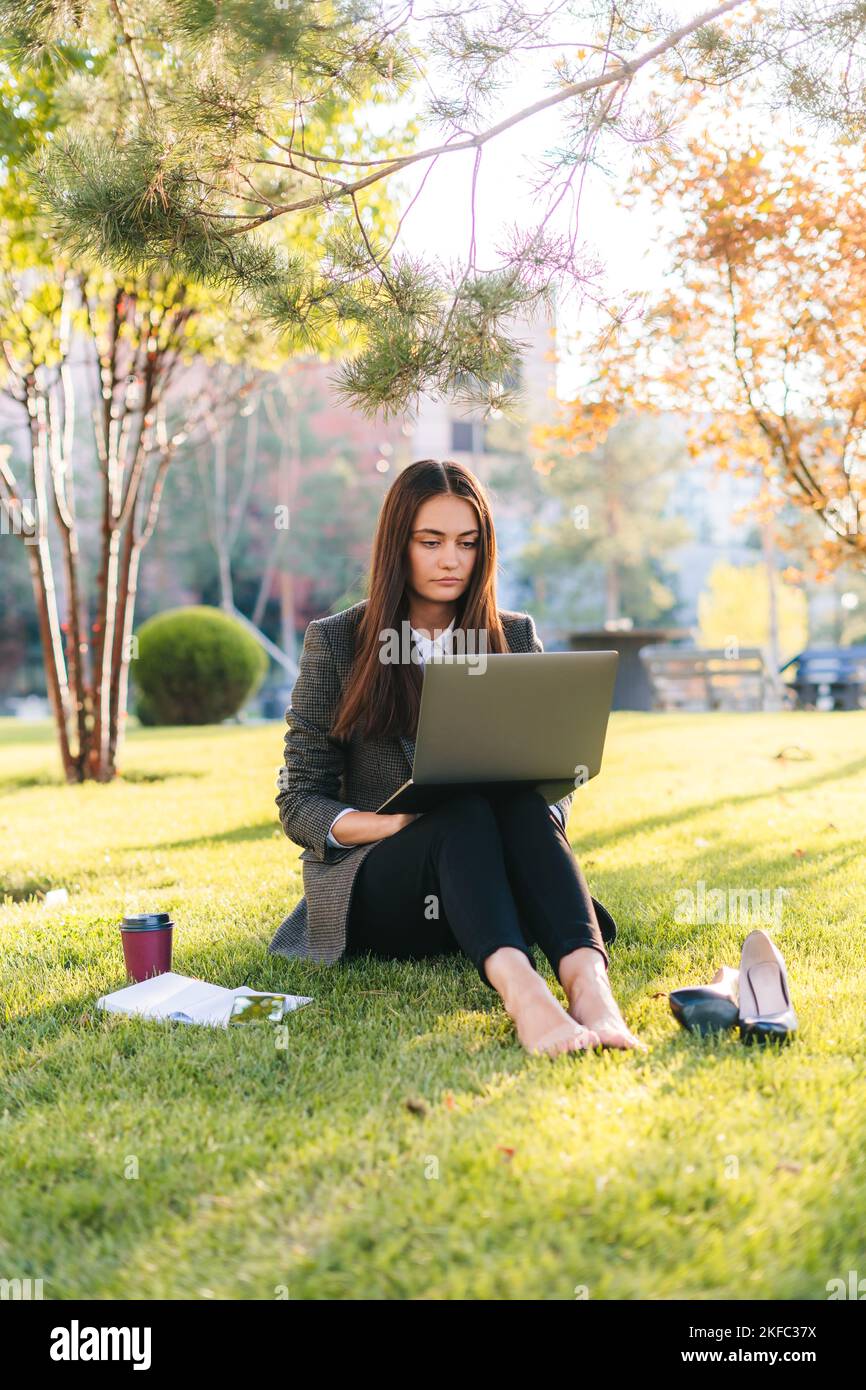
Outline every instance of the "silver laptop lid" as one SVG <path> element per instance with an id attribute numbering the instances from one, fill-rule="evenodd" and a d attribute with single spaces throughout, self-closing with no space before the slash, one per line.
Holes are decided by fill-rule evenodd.
<path id="1" fill-rule="evenodd" d="M 530 653 L 465 653 L 426 662 L 411 780 L 418 785 L 460 781 L 587 780 L 599 773 L 614 686 L 618 655 L 616 651 Z"/>

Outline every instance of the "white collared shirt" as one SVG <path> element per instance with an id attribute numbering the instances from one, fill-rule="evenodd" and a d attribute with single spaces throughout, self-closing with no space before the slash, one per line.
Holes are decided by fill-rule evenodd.
<path id="1" fill-rule="evenodd" d="M 455 618 L 435 639 L 410 626 L 410 633 L 413 644 L 418 652 L 422 668 L 427 661 L 451 649 L 455 623 Z M 327 843 L 337 848 L 346 848 L 331 833 L 338 820 L 356 808 L 347 807 L 334 818 L 326 838 Z M 560 812 L 560 820 L 563 820 L 561 810 L 557 807 Z"/>
<path id="2" fill-rule="evenodd" d="M 424 633 L 411 626 L 410 631 L 411 637 L 421 659 L 422 666 L 433 657 L 451 649 L 455 622 L 453 618 L 451 622 L 436 638 L 431 638 Z"/>

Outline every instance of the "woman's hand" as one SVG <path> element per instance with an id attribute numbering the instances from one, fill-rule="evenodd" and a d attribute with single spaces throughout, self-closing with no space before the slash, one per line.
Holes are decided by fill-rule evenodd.
<path id="1" fill-rule="evenodd" d="M 378 841 L 396 833 L 417 818 L 417 813 L 379 814 L 372 812 L 353 811 L 341 816 L 332 833 L 334 837 L 343 847 Z"/>
<path id="2" fill-rule="evenodd" d="M 389 828 L 386 833 L 389 834 L 394 834 L 418 818 L 419 813 L 397 813 L 389 815 L 375 817 L 379 820 L 385 820 L 391 823 Z"/>

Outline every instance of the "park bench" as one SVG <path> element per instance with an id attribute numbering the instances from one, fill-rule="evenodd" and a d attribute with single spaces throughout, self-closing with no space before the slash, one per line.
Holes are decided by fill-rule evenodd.
<path id="1" fill-rule="evenodd" d="M 654 695 L 654 708 L 662 710 L 763 710 L 774 697 L 773 683 L 761 648 L 740 648 L 735 657 L 722 649 L 705 649 L 666 644 L 645 647 L 640 654 L 649 675 Z"/>
<path id="2" fill-rule="evenodd" d="M 800 706 L 806 708 L 851 710 L 866 707 L 866 645 L 845 647 L 818 647 L 806 649 L 786 662 L 781 670 L 792 669 L 794 673 L 792 684 L 797 693 Z"/>

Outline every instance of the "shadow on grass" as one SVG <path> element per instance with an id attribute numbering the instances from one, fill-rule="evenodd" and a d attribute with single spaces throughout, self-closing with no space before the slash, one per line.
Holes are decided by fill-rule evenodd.
<path id="1" fill-rule="evenodd" d="M 281 1174 L 279 1189 L 285 1190 L 286 1153 L 291 1152 L 292 1192 L 315 1196 L 324 1182 L 356 1177 L 358 1146 L 352 1112 L 359 1118 L 389 1102 L 395 1088 L 416 1092 L 427 1063 L 419 1057 L 408 1062 L 403 1040 L 415 1036 L 415 1002 L 389 989 L 387 1006 L 378 998 L 391 973 L 378 962 L 352 980 L 339 971 L 306 968 L 291 990 L 312 995 L 317 1002 L 289 1018 L 291 1066 L 275 1050 L 271 1028 L 261 1025 L 222 1031 L 108 1016 L 94 1009 L 95 993 L 79 991 L 55 1007 L 36 1010 L 2 1030 L 15 1053 L 15 1065 L 6 1069 L 2 1102 L 9 1127 L 64 1112 L 72 1078 L 88 1075 L 88 1105 L 96 1103 L 112 1141 L 93 1148 L 87 1111 L 70 1116 L 51 1151 L 28 1155 L 28 1179 L 18 1185 L 16 1222 L 46 1228 L 53 1201 L 63 1207 L 66 1237 L 20 1259 L 24 1273 L 33 1259 L 54 1297 L 85 1296 L 110 1285 L 116 1272 L 128 1268 L 139 1248 L 179 1221 L 201 1220 L 200 1193 L 219 1193 L 219 1205 L 227 1205 L 248 1189 L 254 1135 L 256 1184 L 271 1166 Z M 198 1161 L 190 1163 L 190 1122 L 179 1123 L 175 1138 L 164 1119 L 184 1106 L 186 1095 L 202 1138 L 218 1124 L 220 1106 L 231 1105 L 233 1139 L 197 1148 Z M 92 1242 L 102 1245 L 93 1287 L 64 1288 L 56 1271 L 82 1263 Z M 160 1200 L 135 1201 L 139 1185 L 123 1182 L 122 1155 L 131 1151 L 142 1155 L 142 1170 L 160 1190 Z M 225 974 L 227 985 L 253 980 L 262 988 L 260 943 L 252 943 Z M 336 1144 L 330 1131 L 321 1143 L 309 1120 L 334 1104 L 345 1127 Z M 462 1086 L 476 1076 L 478 1060 L 467 1057 L 451 1070 Z M 185 972 L 211 974 L 205 953 L 196 953 L 178 967 Z M 138 1097 L 146 1100 L 147 1123 L 136 1133 Z M 381 1039 L 371 1038 L 369 1016 L 382 1018 Z M 391 1025 L 392 1003 L 399 1006 L 399 1027 Z M 333 1004 L 336 1021 L 320 1015 Z M 394 1111 L 408 1116 L 398 1098 Z M 303 1217 L 304 1199 L 292 1214 Z M 323 1179 L 323 1156 L 330 1176 Z"/>
<path id="2" fill-rule="evenodd" d="M 147 852 L 155 850 L 185 850 L 225 844 L 251 842 L 271 838 L 278 831 L 280 838 L 285 838 L 279 821 L 275 816 L 274 820 L 236 828 L 232 830 L 214 834 L 208 834 L 188 839 L 157 842 L 153 841 L 143 845 L 136 845 L 125 847 L 132 852 Z"/>
<path id="3" fill-rule="evenodd" d="M 208 771 L 191 769 L 149 770 L 140 770 L 132 769 L 119 773 L 116 783 L 149 783 L 181 779 L 200 779 L 209 775 Z"/>
<path id="4" fill-rule="evenodd" d="M 653 924 L 669 928 L 678 906 L 677 894 L 688 889 L 697 903 L 697 883 L 704 881 L 707 922 L 698 929 L 708 930 L 725 923 L 714 919 L 709 894 L 715 890 L 743 895 L 757 890 L 772 893 L 779 889 L 785 890 L 782 900 L 771 899 L 771 923 L 797 912 L 797 897 L 827 883 L 827 919 L 834 917 L 833 898 L 841 874 L 851 865 L 863 865 L 864 895 L 861 919 L 866 917 L 866 863 L 860 846 L 837 846 L 821 852 L 820 857 L 797 858 L 791 848 L 770 858 L 756 856 L 752 845 L 727 839 L 714 856 L 702 850 L 687 858 L 679 849 L 675 875 L 654 860 L 588 873 L 591 888 L 604 900 L 619 924 L 618 942 L 627 936 L 629 911 L 642 929 Z M 689 923 L 676 923 L 678 930 Z M 670 944 L 681 945 L 683 937 Z M 768 925 L 763 920 L 751 925 Z"/>
<path id="5" fill-rule="evenodd" d="M 0 796 L 11 795 L 19 791 L 37 787 L 64 787 L 68 785 L 65 779 L 58 774 L 40 773 L 13 775 L 0 778 Z"/>
<path id="6" fill-rule="evenodd" d="M 777 1095 L 767 1096 L 767 1049 L 744 1047 L 738 1040 L 696 1040 L 680 1034 L 619 1071 L 626 1089 L 640 1084 L 652 1069 L 676 1068 L 657 1088 L 661 1096 L 693 1099 L 691 1123 L 702 1132 L 715 1114 L 729 1136 L 725 1146 L 696 1153 L 689 1121 L 674 1112 L 648 1135 L 588 1166 L 575 1167 L 567 1183 L 572 1192 L 568 1226 L 563 1229 L 563 1210 L 569 1205 L 555 1147 L 549 1161 L 551 1183 L 544 1184 L 544 1165 L 533 1174 L 531 1209 L 509 1194 L 508 1178 L 497 1178 L 494 1126 L 479 1129 L 473 1109 L 446 1142 L 449 1174 L 461 1174 L 457 1202 L 474 1200 L 468 1173 L 484 1184 L 485 1205 L 497 1208 L 498 1238 L 505 1247 L 521 1248 L 530 1227 L 537 1244 L 557 1252 L 553 1269 L 568 1267 L 571 1253 L 597 1298 L 742 1297 L 741 1276 L 750 1275 L 749 1298 L 826 1298 L 826 1276 L 849 1268 L 853 1231 L 834 1179 L 841 1173 L 856 1182 L 856 1155 L 866 1136 L 862 1107 L 856 1107 L 858 1077 L 838 1078 L 838 1093 L 849 1118 L 844 1133 L 828 1129 L 818 1149 L 782 1118 L 781 1097 L 796 1060 L 796 1047 L 769 1049 L 778 1065 Z M 307 1244 L 297 1297 L 401 1297 L 401 1268 L 407 1271 L 408 1296 L 412 1296 L 412 1270 L 420 1267 L 431 1280 L 447 1279 L 456 1261 L 464 1263 L 467 1234 L 456 1215 L 454 1195 L 438 1203 L 411 1147 L 399 1166 L 385 1164 L 365 1177 L 364 1192 L 343 1203 L 335 1193 L 323 1231 Z M 712 1095 L 722 1060 L 740 1092 L 757 1103 L 761 1120 L 775 1137 L 775 1152 L 758 1158 L 765 1188 L 755 1183 L 750 1170 L 750 1132 Z M 593 1057 L 576 1055 L 557 1060 L 547 1087 L 574 1093 L 593 1070 Z M 797 1207 L 799 1261 L 791 1258 L 790 1231 L 777 1210 L 766 1213 L 766 1187 L 782 1188 L 782 1199 Z M 356 1271 L 365 1251 L 372 1253 L 378 1240 L 393 1254 L 393 1287 L 391 1274 L 374 1260 L 361 1289 Z M 525 1290 L 524 1296 L 569 1298 L 571 1281 L 566 1273 L 558 1296 L 555 1273 L 539 1273 L 540 1287 Z M 538 1072 L 526 1070 L 508 1096 L 513 1102 L 539 1084 Z M 647 1190 L 666 1215 L 653 1226 L 639 1207 Z M 493 1247 L 489 1231 L 478 1233 L 477 1267 L 481 1273 Z M 722 1261 L 702 1260 L 701 1242 L 704 1237 L 724 1250 Z M 738 1185 L 725 1167 L 732 1158 L 742 1162 L 749 1181 Z M 637 1215 L 623 1227 L 623 1208 L 631 1192 Z M 500 1290 L 487 1288 L 487 1297 L 509 1297 L 510 1280 L 504 1276 Z M 760 1249 L 754 1249 L 755 1229 L 761 1231 Z M 437 1147 L 422 1137 L 421 1151 Z M 590 1107 L 587 1122 L 599 1119 Z"/>
<path id="7" fill-rule="evenodd" d="M 23 903 L 31 899 L 38 902 L 41 896 L 54 887 L 58 886 L 51 877 L 43 875 L 38 876 L 30 875 L 25 875 L 17 879 L 9 877 L 0 879 L 0 905 L 7 898 L 16 903 Z"/>
<path id="8" fill-rule="evenodd" d="M 704 813 L 725 807 L 745 805 L 782 793 L 789 794 L 812 790 L 825 783 L 852 777 L 866 770 L 866 756 L 826 772 L 778 787 L 727 797 L 721 796 L 707 802 L 691 804 L 668 814 L 662 813 L 600 831 L 574 836 L 580 850 L 574 850 L 580 857 L 620 839 L 681 824 Z M 129 847 L 139 851 L 201 848 L 210 844 L 239 843 L 269 838 L 277 831 L 282 831 L 276 814 L 273 820 L 213 835 L 206 835 L 189 839 L 165 841 Z"/>
<path id="9" fill-rule="evenodd" d="M 181 779 L 203 778 L 210 774 L 202 770 L 139 770 L 133 769 L 119 774 L 111 782 L 103 783 L 90 780 L 83 782 L 69 782 L 62 776 L 45 772 L 41 773 L 23 774 L 0 778 L 0 796 L 10 795 L 16 792 L 37 787 L 60 787 L 73 789 L 81 787 L 100 786 L 109 787 L 127 784 L 146 784 Z"/>
<path id="10" fill-rule="evenodd" d="M 54 1207 L 62 1211 L 67 1234 L 14 1266 L 45 1278 L 52 1298 L 97 1296 L 179 1227 L 193 1221 L 204 1238 L 192 1264 L 195 1279 L 207 1284 L 209 1269 L 223 1278 L 222 1240 L 244 1247 L 246 1207 L 279 1215 L 284 1238 L 301 1239 L 316 1266 L 305 1278 L 353 1282 L 353 1256 L 371 1242 L 379 1195 L 392 1199 L 396 1180 L 410 1204 L 428 1202 L 430 1190 L 417 1165 L 412 1126 L 426 1122 L 406 1108 L 408 1097 L 422 1097 L 434 1122 L 444 1114 L 444 1091 L 483 1100 L 502 1078 L 514 1078 L 509 1097 L 546 1088 L 573 1091 L 598 1074 L 592 1054 L 548 1059 L 527 1058 L 516 1041 L 493 1040 L 469 1052 L 447 1020 L 469 1010 L 499 1014 L 502 1006 L 467 960 L 436 956 L 414 964 L 359 957 L 329 965 L 266 956 L 266 938 L 240 941 L 222 982 L 310 994 L 317 1002 L 288 1019 L 291 1066 L 274 1065 L 274 1048 L 263 1025 L 226 1032 L 104 1016 L 92 1009 L 96 994 L 89 990 L 21 1018 L 11 1041 L 19 1056 L 4 1086 L 9 1121 L 63 1114 L 71 1076 L 89 1074 L 88 1105 L 96 1106 L 110 1140 L 94 1146 L 86 1113 L 59 1131 L 56 1146 L 31 1156 L 16 1198 L 20 1230 L 50 1228 Z M 765 1049 L 747 1048 L 731 1037 L 704 1039 L 682 1033 L 670 1019 L 674 1031 L 647 1055 L 621 1054 L 624 1085 L 639 1083 L 657 1070 L 677 1069 L 660 1082 L 662 1093 L 707 1095 L 721 1059 L 736 1062 L 744 1095 L 766 1084 Z M 670 1181 L 673 1137 L 661 1131 L 624 1156 L 623 1182 L 636 1183 L 635 1172 Z M 218 1125 L 220 1105 L 229 1105 L 241 1122 L 214 1148 L 203 1143 L 190 1163 L 190 1117 L 173 1133 L 165 1118 L 186 1104 L 204 1137 Z M 486 1152 L 474 1105 L 448 1112 L 452 1155 Z M 808 1218 L 830 1250 L 850 1232 L 838 1210 L 838 1194 L 827 1191 L 827 1203 L 811 1201 Z M 368 1117 L 374 1117 L 389 1144 L 401 1145 L 399 1160 L 359 1167 L 359 1141 Z M 605 1210 L 594 1194 L 580 1214 L 580 1240 L 615 1248 Z M 556 1190 L 548 1198 L 538 1189 L 532 1219 L 536 1225 L 548 1200 L 552 1244 L 561 1213 Z M 126 1183 L 121 1163 L 128 1150 L 141 1154 L 146 1185 Z M 176 965 L 183 973 L 214 974 L 207 950 L 198 950 Z M 729 1238 L 755 1217 L 759 1195 L 730 1212 Z M 644 1253 L 641 1275 L 651 1282 L 652 1261 L 666 1262 L 663 1231 Z M 428 1046 L 413 1048 L 421 1029 L 441 1029 Z M 781 1085 L 787 1057 L 795 1057 L 802 1040 L 779 1052 Z M 148 1121 L 136 1130 L 138 1096 L 147 1099 Z M 225 1229 L 226 1208 L 239 1207 L 230 1230 Z M 507 1220 L 526 1223 L 528 1216 L 515 1207 Z M 696 1209 L 709 1211 L 707 1197 L 695 1197 Z M 390 1219 L 402 1220 L 405 1201 Z"/>
<path id="11" fill-rule="evenodd" d="M 866 756 L 821 773 L 817 773 L 800 781 L 731 796 L 718 795 L 709 801 L 690 803 L 670 813 L 661 813 L 612 826 L 602 831 L 591 832 L 580 835 L 580 849 L 584 854 L 618 839 L 675 826 L 708 812 L 712 812 L 722 808 L 748 805 L 779 794 L 789 795 L 814 790 L 826 784 L 851 778 L 866 771 Z"/>

